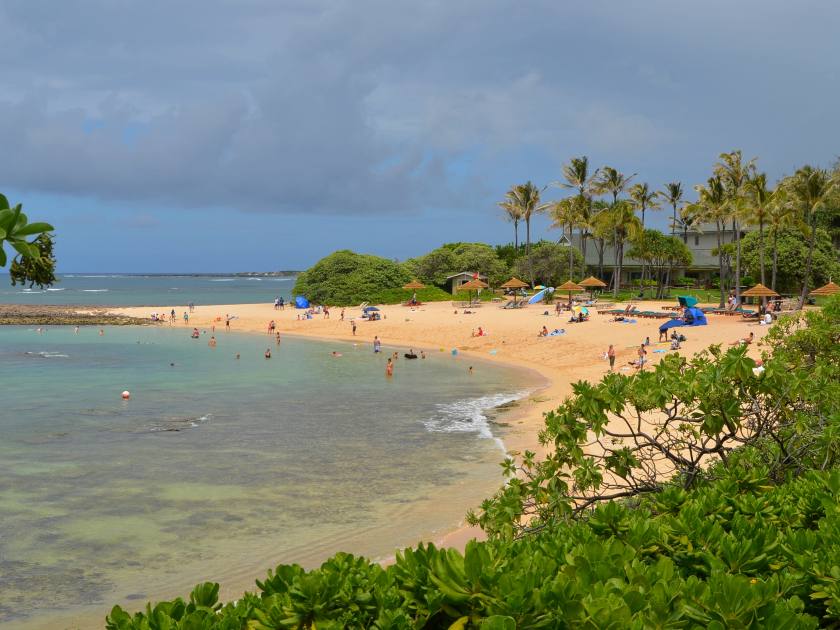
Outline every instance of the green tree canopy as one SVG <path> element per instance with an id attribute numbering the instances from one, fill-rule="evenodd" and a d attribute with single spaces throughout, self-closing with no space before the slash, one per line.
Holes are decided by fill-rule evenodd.
<path id="1" fill-rule="evenodd" d="M 540 241 L 532 245 L 531 256 L 535 283 L 550 286 L 558 286 L 569 279 L 569 256 L 573 257 L 572 264 L 575 269 L 582 267 L 583 259 L 578 249 L 569 245 L 565 246 L 549 241 Z M 528 265 L 526 258 L 522 257 L 517 260 L 513 268 L 513 275 L 520 277 L 527 277 Z"/>
<path id="2" fill-rule="evenodd" d="M 493 247 L 483 243 L 477 243 L 459 242 L 446 244 L 422 256 L 407 261 L 406 266 L 410 272 L 424 282 L 441 286 L 445 284 L 447 276 L 464 271 L 478 272 L 487 275 L 491 286 L 505 281 L 509 271 L 508 265 L 500 259 Z"/>
<path id="3" fill-rule="evenodd" d="M 803 282 L 808 252 L 808 239 L 801 231 L 794 228 L 782 228 L 778 234 L 777 245 L 778 251 L 777 290 L 784 293 L 792 293 L 798 291 Z M 814 288 L 840 276 L 840 254 L 834 246 L 828 233 L 819 227 L 816 231 L 811 287 Z M 742 239 L 742 261 L 748 274 L 754 278 L 760 277 L 759 236 L 757 232 L 750 232 Z"/>
<path id="4" fill-rule="evenodd" d="M 320 260 L 312 267 L 298 276 L 293 291 L 295 295 L 302 295 L 316 303 L 340 306 L 358 304 L 364 301 L 373 302 L 384 301 L 380 298 L 386 290 L 400 287 L 409 281 L 411 277 L 407 269 L 399 263 L 372 255 L 359 254 L 348 250 L 339 250 Z"/>

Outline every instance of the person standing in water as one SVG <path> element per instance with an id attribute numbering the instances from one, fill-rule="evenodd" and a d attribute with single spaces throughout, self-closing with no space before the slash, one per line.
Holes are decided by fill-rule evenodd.
<path id="1" fill-rule="evenodd" d="M 374 353 L 380 353 L 381 351 L 381 342 L 378 337 L 379 336 L 375 336 L 373 343 L 373 349 Z"/>
<path id="2" fill-rule="evenodd" d="M 211 348 L 216 348 L 217 344 L 215 337 L 216 336 L 211 336 L 210 341 L 209 339 L 208 346 Z"/>
<path id="3" fill-rule="evenodd" d="M 391 358 L 388 358 L 386 365 L 386 368 L 385 373 L 386 377 L 392 377 L 393 375 L 393 363 Z"/>
<path id="4" fill-rule="evenodd" d="M 264 353 L 265 360 L 266 359 L 271 359 L 271 352 L 270 348 L 267 348 Z"/>

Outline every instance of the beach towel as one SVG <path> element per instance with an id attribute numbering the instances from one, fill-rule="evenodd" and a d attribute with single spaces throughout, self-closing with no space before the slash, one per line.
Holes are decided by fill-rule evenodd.
<path id="1" fill-rule="evenodd" d="M 561 335 L 565 333 L 565 330 L 560 329 L 556 329 L 552 331 L 546 336 L 552 337 Z"/>

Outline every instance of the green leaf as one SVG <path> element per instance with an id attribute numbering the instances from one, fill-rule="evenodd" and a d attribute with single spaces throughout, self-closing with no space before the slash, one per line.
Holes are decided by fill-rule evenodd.
<path id="1" fill-rule="evenodd" d="M 10 207 L 9 204 L 8 199 L 2 194 L 0 194 L 0 210 L 8 209 Z"/>
<path id="2" fill-rule="evenodd" d="M 483 620 L 479 626 L 480 630 L 516 630 L 516 624 L 514 618 L 509 616 L 494 615 Z"/>
<path id="3" fill-rule="evenodd" d="M 17 237 L 21 237 L 28 236 L 45 232 L 50 232 L 54 230 L 53 226 L 44 222 L 36 222 L 34 223 L 30 223 L 21 228 L 14 231 L 14 235 Z"/>

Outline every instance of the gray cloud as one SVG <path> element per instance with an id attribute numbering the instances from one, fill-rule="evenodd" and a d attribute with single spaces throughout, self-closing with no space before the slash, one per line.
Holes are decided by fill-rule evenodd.
<path id="1" fill-rule="evenodd" d="M 521 173 L 555 180 L 560 162 L 581 152 L 636 172 L 656 185 L 674 178 L 700 181 L 718 152 L 736 147 L 763 157 L 763 165 L 778 175 L 803 160 L 829 160 L 835 150 L 825 129 L 839 96 L 834 65 L 838 47 L 831 31 L 840 9 L 824 3 L 716 2 L 689 7 L 662 0 L 574 7 L 547 1 L 520 3 L 498 0 L 453 2 L 208 0 L 161 1 L 81 0 L 57 3 L 9 0 L 0 5 L 0 29 L 5 34 L 0 60 L 0 185 L 26 190 L 183 207 L 218 207 L 260 212 L 363 214 L 410 213 L 429 208 L 485 206 Z"/>

